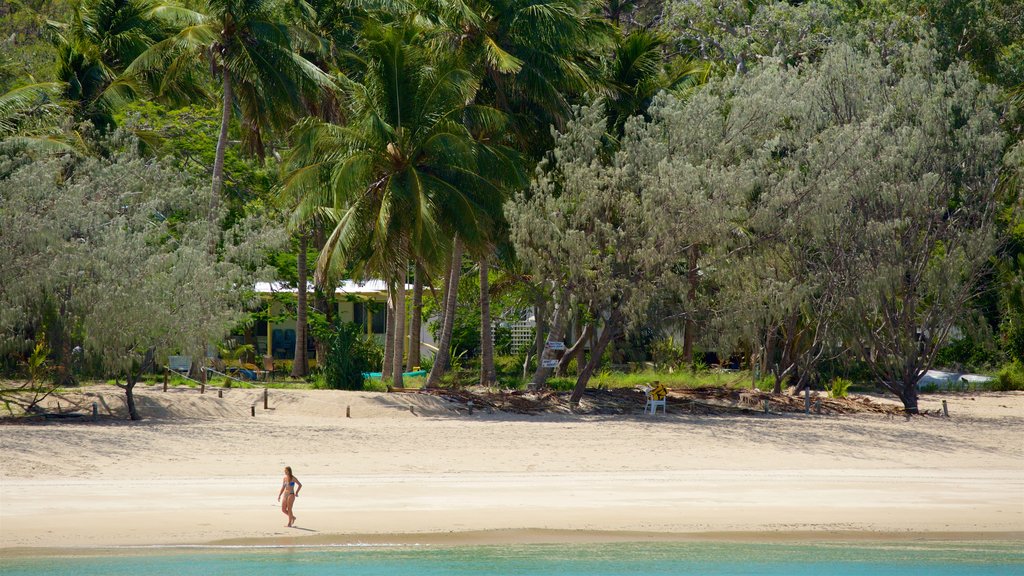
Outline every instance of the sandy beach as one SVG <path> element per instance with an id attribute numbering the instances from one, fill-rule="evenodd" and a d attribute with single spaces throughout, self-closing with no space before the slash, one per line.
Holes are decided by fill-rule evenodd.
<path id="1" fill-rule="evenodd" d="M 463 406 L 428 395 L 269 390 L 269 410 L 263 410 L 261 390 L 226 390 L 222 399 L 215 392 L 140 386 L 137 394 L 144 421 L 54 422 L 0 426 L 0 556 L 30 549 L 193 544 L 281 544 L 373 542 L 523 542 L 717 538 L 979 538 L 1024 540 L 1024 393 L 973 393 L 924 396 L 920 407 L 935 410 L 946 399 L 951 416 L 906 418 L 866 414 L 837 416 L 791 415 L 704 416 L 672 414 L 615 416 L 467 414 Z M 112 387 L 88 387 L 52 400 L 88 408 L 96 401 L 102 414 L 121 414 L 124 393 Z M 289 528 L 276 500 L 284 465 L 291 465 L 304 486 L 295 506 L 296 527 Z"/>

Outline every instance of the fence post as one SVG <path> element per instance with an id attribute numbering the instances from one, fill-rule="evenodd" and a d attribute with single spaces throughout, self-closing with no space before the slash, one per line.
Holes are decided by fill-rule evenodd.
<path id="1" fill-rule="evenodd" d="M 223 389 L 218 389 L 218 398 L 223 398 Z"/>
<path id="2" fill-rule="evenodd" d="M 810 387 L 809 385 L 804 389 L 805 393 L 805 415 L 810 415 Z"/>
<path id="3" fill-rule="evenodd" d="M 764 414 L 767 415 L 769 414 L 769 400 L 765 398 L 764 403 Z"/>
<path id="4" fill-rule="evenodd" d="M 165 367 L 164 373 L 163 384 L 163 391 L 166 392 L 168 387 L 169 374 L 169 370 Z"/>
<path id="5" fill-rule="evenodd" d="M 255 404 L 252 404 L 251 407 L 251 416 L 255 418 L 256 412 Z"/>
<path id="6" fill-rule="evenodd" d="M 949 417 L 948 409 L 946 400 L 942 400 L 942 404 L 943 414 L 944 417 Z"/>
<path id="7" fill-rule="evenodd" d="M 268 407 L 268 390 L 265 386 L 264 391 L 263 398 L 264 410 L 270 409 Z"/>
<path id="8" fill-rule="evenodd" d="M 92 420 L 97 422 L 98 418 L 98 406 L 96 402 L 92 402 Z"/>

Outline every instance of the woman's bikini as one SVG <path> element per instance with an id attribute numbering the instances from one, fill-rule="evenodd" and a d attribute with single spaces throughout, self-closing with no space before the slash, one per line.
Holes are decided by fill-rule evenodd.
<path id="1" fill-rule="evenodd" d="M 294 480 L 290 482 L 283 482 L 283 486 L 287 487 L 288 489 L 287 495 L 295 495 L 295 484 Z"/>

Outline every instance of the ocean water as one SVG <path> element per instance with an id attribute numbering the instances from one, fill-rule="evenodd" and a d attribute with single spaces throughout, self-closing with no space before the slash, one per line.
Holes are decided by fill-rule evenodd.
<path id="1" fill-rule="evenodd" d="M 0 560 L 0 574 L 12 576 L 119 576 L 161 575 L 190 576 L 315 576 L 324 575 L 371 576 L 549 575 L 554 576 L 686 575 L 717 576 L 735 575 L 794 576 L 828 575 L 849 576 L 925 575 L 929 576 L 1024 575 L 1024 547 L 1019 543 L 981 543 L 807 544 L 693 543 L 592 544 L 576 545 L 335 547 L 287 547 L 118 549 L 85 551 L 81 554 L 50 557 L 14 557 Z"/>

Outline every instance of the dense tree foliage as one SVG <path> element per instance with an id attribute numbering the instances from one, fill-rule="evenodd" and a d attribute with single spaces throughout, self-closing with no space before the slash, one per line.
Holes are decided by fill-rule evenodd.
<path id="1" fill-rule="evenodd" d="M 1024 359 L 1024 5 L 1015 0 L 669 0 L 654 2 L 571 0 L 436 0 L 414 3 L 352 3 L 339 0 L 25 0 L 0 6 L 0 235 L 20 261 L 0 264 L 4 366 L 10 372 L 42 349 L 61 367 L 76 344 L 96 353 L 105 374 L 132 377 L 167 350 L 214 342 L 238 317 L 238 287 L 254 269 L 305 287 L 305 262 L 316 262 L 315 294 L 288 306 L 303 333 L 307 319 L 331 323 L 327 294 L 342 277 L 383 277 L 392 287 L 384 371 L 389 379 L 420 363 L 418 352 L 406 354 L 403 335 L 419 328 L 424 298 L 440 333 L 430 383 L 439 385 L 455 348 L 481 354 L 480 383 L 494 384 L 493 328 L 498 319 L 536 318 L 535 344 L 524 354 L 524 374 L 547 340 L 578 340 L 559 372 L 578 360 L 576 400 L 605 356 L 647 358 L 653 337 L 679 338 L 687 364 L 699 361 L 699 348 L 737 359 L 775 379 L 775 387 L 815 385 L 841 365 L 897 394 L 914 410 L 918 374 L 935 364 L 981 369 Z M 191 282 L 236 283 L 195 301 L 198 310 L 224 309 L 208 333 L 190 332 L 154 321 L 168 337 L 124 330 L 124 340 L 101 341 L 104 295 L 119 294 L 141 316 L 168 302 L 152 295 L 175 274 Z M 87 236 L 98 294 L 68 284 L 67 271 L 39 254 L 69 249 L 77 212 L 63 198 L 90 198 L 122 234 Z M 293 232 L 290 247 L 277 242 L 242 269 L 231 255 L 235 242 L 252 234 L 254 221 Z M 117 130 L 131 131 L 141 144 L 131 153 L 109 138 Z M 58 219 L 54 206 L 70 215 L 44 234 L 23 227 Z M 203 203 L 194 196 L 196 178 L 213 182 Z M 118 216 L 115 204 L 128 189 L 137 193 Z M 551 371 L 538 361 L 534 383 L 540 386 Z M 517 303 L 492 305 L 491 296 L 511 293 Z M 173 274 L 156 265 L 180 257 Z"/>

